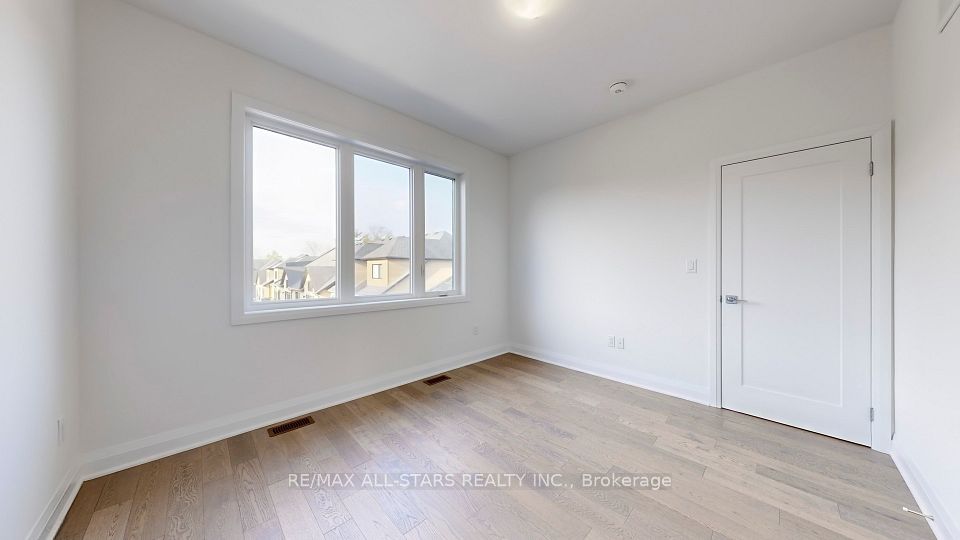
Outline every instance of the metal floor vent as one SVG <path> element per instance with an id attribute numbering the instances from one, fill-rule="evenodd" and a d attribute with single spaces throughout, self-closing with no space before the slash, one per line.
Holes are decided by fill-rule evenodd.
<path id="1" fill-rule="evenodd" d="M 314 424 L 314 419 L 310 415 L 268 428 L 268 433 L 269 437 L 274 437 L 309 425 Z"/>
<path id="2" fill-rule="evenodd" d="M 435 377 L 424 380 L 424 384 L 431 386 L 450 379 L 450 377 L 446 375 L 441 375 Z"/>

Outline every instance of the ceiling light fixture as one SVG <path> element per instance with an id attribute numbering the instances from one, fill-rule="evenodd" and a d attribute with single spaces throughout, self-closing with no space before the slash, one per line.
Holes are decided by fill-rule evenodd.
<path id="1" fill-rule="evenodd" d="M 532 20 L 537 19 L 545 15 L 548 10 L 551 0 L 503 0 L 505 7 L 512 13 L 518 17 L 525 19 Z"/>
<path id="2" fill-rule="evenodd" d="M 612 95 L 619 95 L 625 93 L 629 85 L 628 83 L 623 81 L 613 83 L 614 84 L 610 85 L 609 90 Z"/>

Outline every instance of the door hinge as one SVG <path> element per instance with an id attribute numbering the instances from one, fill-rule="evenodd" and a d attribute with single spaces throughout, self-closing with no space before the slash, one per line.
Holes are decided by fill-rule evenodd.
<path id="1" fill-rule="evenodd" d="M 874 169 L 875 169 L 873 160 L 869 164 L 869 176 L 874 176 Z"/>
<path id="2" fill-rule="evenodd" d="M 875 408 L 871 407 L 869 411 L 869 417 L 871 422 L 873 422 L 875 419 Z"/>

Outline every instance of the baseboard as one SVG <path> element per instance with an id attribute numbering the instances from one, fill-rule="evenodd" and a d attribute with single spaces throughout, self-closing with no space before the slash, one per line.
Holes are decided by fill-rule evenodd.
<path id="1" fill-rule="evenodd" d="M 918 504 L 921 512 L 934 516 L 934 520 L 927 520 L 936 537 L 940 540 L 960 539 L 960 528 L 952 519 L 946 507 L 939 500 L 924 477 L 910 459 L 898 450 L 895 439 L 891 456 L 893 460 Z"/>
<path id="2" fill-rule="evenodd" d="M 474 363 L 508 352 L 509 346 L 503 345 L 475 351 L 392 372 L 375 378 L 330 389 L 252 410 L 241 412 L 199 424 L 167 431 L 129 442 L 105 448 L 82 455 L 81 479 L 86 480 L 108 474 L 274 424 L 280 421 L 343 403 Z"/>
<path id="3" fill-rule="evenodd" d="M 597 365 L 572 356 L 525 345 L 515 344 L 510 347 L 511 352 L 540 361 L 622 383 L 678 398 L 706 405 L 711 405 L 711 400 L 709 388 L 681 383 L 664 378 L 646 374 L 629 372 Z"/>
<path id="4" fill-rule="evenodd" d="M 67 512 L 78 492 L 81 484 L 80 471 L 79 467 L 74 464 L 67 472 L 26 538 L 33 540 L 52 538 L 59 528 L 65 517 Z"/>

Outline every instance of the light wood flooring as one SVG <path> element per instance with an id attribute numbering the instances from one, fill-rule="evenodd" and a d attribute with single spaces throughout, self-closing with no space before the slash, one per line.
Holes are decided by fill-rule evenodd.
<path id="1" fill-rule="evenodd" d="M 432 387 L 418 382 L 313 413 L 316 424 L 271 438 L 261 429 L 83 483 L 57 538 L 510 538 L 885 538 L 906 539 L 934 537 L 924 520 L 900 509 L 917 506 L 889 457 L 866 448 L 726 410 L 710 408 L 509 354 L 447 373 L 453 378 Z M 289 473 L 336 472 L 439 472 L 557 472 L 568 473 L 621 471 L 670 474 L 673 486 L 663 490 L 467 489 L 303 489 L 287 487 Z"/>

